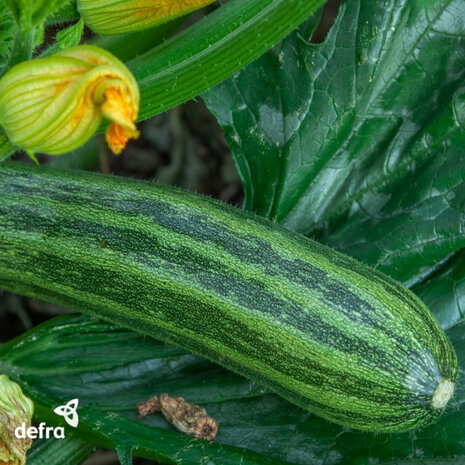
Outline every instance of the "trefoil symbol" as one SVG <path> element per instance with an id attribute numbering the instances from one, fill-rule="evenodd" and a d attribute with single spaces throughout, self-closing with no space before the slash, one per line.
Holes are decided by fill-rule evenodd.
<path id="1" fill-rule="evenodd" d="M 71 400 L 66 404 L 58 407 L 53 410 L 55 414 L 63 416 L 68 425 L 75 428 L 79 425 L 79 417 L 77 413 L 77 409 L 80 401 L 76 398 Z"/>

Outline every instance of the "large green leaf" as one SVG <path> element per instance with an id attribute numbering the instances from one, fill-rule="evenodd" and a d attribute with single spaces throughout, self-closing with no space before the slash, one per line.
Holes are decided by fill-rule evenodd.
<path id="1" fill-rule="evenodd" d="M 324 44 L 308 44 L 309 30 L 305 27 L 248 67 L 204 95 L 205 100 L 224 128 L 244 183 L 247 208 L 353 255 L 403 281 L 414 281 L 433 271 L 443 258 L 465 246 L 463 202 L 465 194 L 462 171 L 453 168 L 464 164 L 465 123 L 465 1 L 461 0 L 364 2 L 360 0 L 344 1 L 336 22 Z"/>
<path id="2" fill-rule="evenodd" d="M 443 266 L 443 260 L 448 261 L 465 246 L 465 214 L 463 206 L 465 199 L 465 183 L 463 178 L 465 131 L 461 131 L 460 137 L 452 137 L 444 142 L 444 150 L 432 151 L 432 155 L 424 163 L 416 165 L 413 171 L 386 185 L 366 193 L 358 202 L 359 209 L 342 222 L 327 229 L 321 239 L 329 245 L 359 258 L 398 279 L 410 285 L 427 277 Z"/>
<path id="3" fill-rule="evenodd" d="M 96 447 L 79 438 L 70 435 L 64 439 L 46 438 L 35 440 L 32 447 L 28 452 L 27 461 L 27 465 L 79 465 L 95 451 Z"/>
<path id="4" fill-rule="evenodd" d="M 420 283 L 415 285 L 413 289 L 429 307 L 435 310 L 435 317 L 444 329 L 452 329 L 460 321 L 465 320 L 465 248 L 448 259 L 433 273 Z"/>

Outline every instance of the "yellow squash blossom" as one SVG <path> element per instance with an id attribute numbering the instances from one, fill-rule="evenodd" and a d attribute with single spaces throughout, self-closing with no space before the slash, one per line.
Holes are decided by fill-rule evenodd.
<path id="1" fill-rule="evenodd" d="M 15 434 L 15 430 L 24 426 L 26 429 L 30 427 L 33 413 L 33 404 L 31 400 L 24 395 L 19 385 L 9 380 L 6 375 L 0 375 L 0 465 L 22 465 L 26 463 L 26 453 L 33 441 L 29 438 L 21 439 Z"/>
<path id="2" fill-rule="evenodd" d="M 0 122 L 11 142 L 32 155 L 36 152 L 58 155 L 74 150 L 93 136 L 104 118 L 110 121 L 106 134 L 106 139 L 113 153 L 118 154 L 125 148 L 128 139 L 137 138 L 139 134 L 134 123 L 139 111 L 139 91 L 135 79 L 126 66 L 110 53 L 96 46 L 82 45 L 67 49 L 47 58 L 28 61 L 15 66 L 0 80 Z"/>
<path id="3" fill-rule="evenodd" d="M 78 0 L 78 8 L 86 24 L 95 32 L 102 34 L 116 34 L 132 32 L 153 27 L 160 24 L 164 23 L 203 7 L 214 2 L 216 0 Z"/>

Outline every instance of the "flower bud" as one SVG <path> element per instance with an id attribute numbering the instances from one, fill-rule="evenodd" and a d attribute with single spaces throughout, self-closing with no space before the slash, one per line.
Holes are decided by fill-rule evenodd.
<path id="1" fill-rule="evenodd" d="M 38 152 L 57 155 L 72 151 L 83 144 L 94 135 L 104 118 L 111 121 L 106 133 L 106 139 L 113 153 L 118 154 L 124 149 L 128 140 L 139 135 L 134 123 L 139 111 L 139 90 L 134 77 L 124 64 L 108 52 L 95 46 L 82 45 L 64 50 L 50 57 L 28 61 L 15 66 L 0 80 L 0 122 L 11 142 L 31 154 Z"/>
<path id="2" fill-rule="evenodd" d="M 31 400 L 24 395 L 19 385 L 10 381 L 6 375 L 0 375 L 0 464 L 11 465 L 22 465 L 26 463 L 26 453 L 32 444 L 32 440 L 28 438 L 21 439 L 16 436 L 15 430 L 24 424 L 26 429 L 30 427 L 33 413 L 33 404 Z"/>
<path id="3" fill-rule="evenodd" d="M 99 34 L 116 34 L 132 32 L 150 28 L 169 21 L 203 7 L 214 2 L 216 0 L 122 0 L 118 1 L 112 0 L 78 0 L 78 8 L 87 26 Z"/>

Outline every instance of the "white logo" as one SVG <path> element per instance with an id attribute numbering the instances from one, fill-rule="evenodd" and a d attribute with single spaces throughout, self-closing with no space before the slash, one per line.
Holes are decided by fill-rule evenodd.
<path id="1" fill-rule="evenodd" d="M 44 422 L 40 423 L 38 427 L 31 426 L 27 427 L 24 421 L 21 426 L 17 427 L 15 430 L 15 434 L 16 438 L 20 439 L 24 439 L 28 438 L 33 439 L 49 439 L 53 437 L 57 439 L 65 439 L 65 431 L 64 427 L 49 427 Z"/>
<path id="2" fill-rule="evenodd" d="M 65 431 L 64 427 L 49 427 L 44 422 L 40 423 L 38 427 L 32 426 L 27 427 L 23 421 L 22 425 L 15 429 L 15 436 L 20 439 L 30 438 L 31 439 L 48 439 L 52 437 L 59 439 L 65 439 Z M 79 417 L 77 413 L 77 409 L 79 404 L 79 399 L 73 399 L 66 404 L 58 407 L 54 409 L 54 413 L 63 417 L 68 424 L 69 425 L 75 428 L 79 425 Z"/>
<path id="3" fill-rule="evenodd" d="M 76 398 L 71 400 L 66 404 L 58 407 L 54 409 L 54 413 L 58 415 L 63 416 L 66 422 L 72 427 L 76 428 L 79 423 L 79 417 L 77 413 L 77 409 L 80 401 Z"/>

